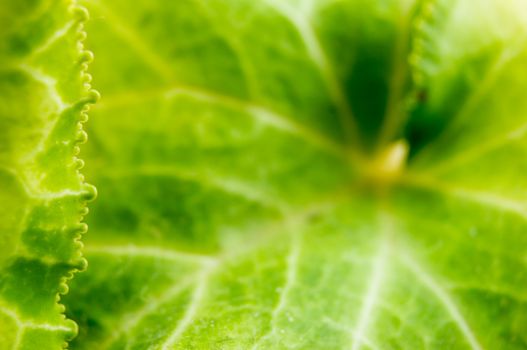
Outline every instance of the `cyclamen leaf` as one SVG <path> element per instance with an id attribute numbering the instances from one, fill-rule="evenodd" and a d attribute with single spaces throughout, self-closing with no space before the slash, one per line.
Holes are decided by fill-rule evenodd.
<path id="1" fill-rule="evenodd" d="M 80 349 L 527 349 L 527 285 L 525 185 L 521 169 L 525 167 L 526 145 L 523 124 L 527 122 L 525 44 L 527 5 L 521 1 L 370 1 L 194 0 L 137 2 L 92 0 L 86 2 L 92 13 L 89 44 L 98 57 L 92 68 L 105 99 L 92 112 L 87 172 L 104 195 L 94 204 L 85 248 L 91 268 L 73 281 L 72 292 L 65 298 L 70 316 L 80 323 L 80 331 L 71 348 Z M 404 169 L 405 144 L 396 140 L 406 134 L 411 156 Z M 408 78 L 410 71 L 417 80 L 412 88 Z M 413 98 L 412 111 L 404 109 Z"/>
<path id="2" fill-rule="evenodd" d="M 80 124 L 86 119 L 86 106 L 98 96 L 88 89 L 90 76 L 84 71 L 92 53 L 84 51 L 80 40 L 84 38 L 83 25 L 87 11 L 68 1 L 4 1 L 0 5 L 0 95 L 0 349 L 59 349 L 67 346 L 67 341 L 75 337 L 77 325 L 64 317 L 64 306 L 60 304 L 60 295 L 68 292 L 67 282 L 75 272 L 85 268 L 86 260 L 81 256 L 79 237 L 87 228 L 81 221 L 86 212 L 86 202 L 94 197 L 95 189 L 85 183 L 79 172 L 83 162 L 77 158 L 79 144 L 86 140 Z"/>

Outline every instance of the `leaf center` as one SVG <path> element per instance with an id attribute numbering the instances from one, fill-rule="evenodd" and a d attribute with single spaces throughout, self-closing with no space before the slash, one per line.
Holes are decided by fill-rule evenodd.
<path id="1" fill-rule="evenodd" d="M 385 187 L 387 185 L 393 184 L 401 175 L 404 171 L 407 162 L 409 150 L 409 144 L 404 138 L 389 144 L 384 148 L 377 152 L 365 165 L 363 175 L 367 183 L 374 184 L 377 186 Z"/>

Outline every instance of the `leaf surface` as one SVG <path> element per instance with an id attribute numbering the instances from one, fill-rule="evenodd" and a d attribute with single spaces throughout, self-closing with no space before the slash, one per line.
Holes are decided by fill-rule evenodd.
<path id="1" fill-rule="evenodd" d="M 97 93 L 89 92 L 89 77 L 85 71 L 92 54 L 84 51 L 80 41 L 84 36 L 82 28 L 87 12 L 69 1 L 5 1 L 0 4 L 0 21 L 2 28 L 0 37 L 0 349 L 58 349 L 66 346 L 66 342 L 74 337 L 77 331 L 76 323 L 64 317 L 64 306 L 59 303 L 60 295 L 68 292 L 67 280 L 77 271 L 85 268 L 86 262 L 80 251 L 80 234 L 86 230 L 86 224 L 80 223 L 86 212 L 86 201 L 94 197 L 94 188 L 86 184 L 78 171 L 82 166 L 82 161 L 77 158 L 78 145 L 86 139 L 80 123 L 86 119 L 86 104 L 94 101 Z"/>
<path id="2" fill-rule="evenodd" d="M 90 129 L 87 172 L 103 194 L 94 205 L 86 247 L 91 269 L 77 278 L 66 300 L 71 317 L 80 322 L 80 335 L 71 345 L 76 349 L 521 349 L 527 348 L 525 185 L 521 169 L 525 168 L 525 140 L 521 126 L 526 122 L 524 44 L 526 6 L 520 1 L 359 1 L 197 0 L 140 2 L 87 0 L 92 16 L 89 44 L 96 54 L 93 70 L 105 98 L 94 109 Z M 410 144 L 410 157 L 406 169 L 398 169 L 406 147 L 396 140 L 404 136 Z"/>

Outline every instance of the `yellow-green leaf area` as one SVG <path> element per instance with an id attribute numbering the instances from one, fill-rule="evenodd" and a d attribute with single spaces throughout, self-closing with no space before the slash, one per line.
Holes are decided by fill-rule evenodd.
<path id="1" fill-rule="evenodd" d="M 86 67 L 92 56 L 84 50 L 81 42 L 84 38 L 83 23 L 87 18 L 87 12 L 71 1 L 52 0 L 32 1 L 8 1 L 0 3 L 0 20 L 2 27 L 0 40 L 0 349 L 62 349 L 77 334 L 77 325 L 63 315 L 65 308 L 60 302 L 61 295 L 68 292 L 67 282 L 75 272 L 86 268 L 86 262 L 81 253 L 80 235 L 86 231 L 86 224 L 80 222 L 87 212 L 86 202 L 95 196 L 95 188 L 86 184 L 79 170 L 83 164 L 78 157 L 80 144 L 87 139 L 80 122 L 86 121 L 87 103 L 92 103 L 98 94 L 91 92 Z"/>

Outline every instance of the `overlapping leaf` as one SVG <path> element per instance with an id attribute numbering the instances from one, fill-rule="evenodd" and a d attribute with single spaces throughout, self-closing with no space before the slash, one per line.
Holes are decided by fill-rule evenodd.
<path id="1" fill-rule="evenodd" d="M 74 272 L 85 268 L 86 262 L 81 255 L 79 237 L 87 228 L 80 221 L 86 212 L 85 203 L 94 196 L 94 189 L 85 183 L 78 171 L 83 163 L 77 157 L 78 145 L 86 139 L 80 123 L 86 119 L 86 104 L 92 102 L 97 95 L 89 90 L 89 76 L 84 72 L 92 54 L 84 51 L 79 41 L 83 39 L 82 23 L 86 18 L 86 11 L 67 1 L 9 1 L 0 3 L 0 21 L 2 28 L 0 35 L 0 349 L 58 349 L 66 346 L 66 342 L 76 335 L 76 324 L 63 315 L 64 307 L 59 304 L 59 295 L 68 292 L 66 282 Z"/>

